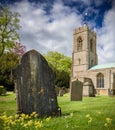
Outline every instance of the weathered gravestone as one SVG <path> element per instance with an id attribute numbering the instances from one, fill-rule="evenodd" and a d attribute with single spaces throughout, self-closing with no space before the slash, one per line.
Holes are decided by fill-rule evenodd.
<path id="1" fill-rule="evenodd" d="M 21 64 L 17 66 L 13 73 L 14 78 L 16 87 L 17 99 L 18 109 L 18 113 L 21 113 L 30 114 L 33 112 L 37 112 L 40 117 L 43 116 L 49 116 L 58 115 L 58 107 L 57 98 L 55 90 L 54 81 L 55 76 L 51 68 L 49 67 L 47 62 L 41 54 L 34 50 L 32 50 L 24 54 L 24 55 L 21 60 Z"/>
<path id="2" fill-rule="evenodd" d="M 78 80 L 75 80 L 71 82 L 70 95 L 70 100 L 73 101 L 82 101 L 82 95 L 83 87 L 83 83 Z"/>
<path id="3" fill-rule="evenodd" d="M 83 96 L 95 97 L 96 90 L 95 89 L 91 79 L 89 78 L 85 78 L 85 80 L 83 86 Z"/>

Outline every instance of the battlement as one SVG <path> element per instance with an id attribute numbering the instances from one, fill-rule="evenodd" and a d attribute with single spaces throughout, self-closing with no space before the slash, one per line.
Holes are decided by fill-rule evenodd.
<path id="1" fill-rule="evenodd" d="M 74 35 L 78 33 L 81 33 L 85 31 L 89 31 L 96 36 L 96 33 L 92 30 L 90 29 L 88 25 L 84 25 L 83 27 L 80 27 L 76 29 L 74 29 L 73 33 Z"/>

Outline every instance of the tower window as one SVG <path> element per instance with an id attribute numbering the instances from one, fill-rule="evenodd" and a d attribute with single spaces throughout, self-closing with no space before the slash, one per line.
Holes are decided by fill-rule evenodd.
<path id="1" fill-rule="evenodd" d="M 95 61 L 91 60 L 91 66 L 93 66 L 94 62 Z"/>
<path id="2" fill-rule="evenodd" d="M 97 88 L 104 88 L 104 75 L 101 73 L 100 72 L 97 76 Z"/>
<path id="3" fill-rule="evenodd" d="M 90 43 L 90 51 L 93 52 L 93 40 L 91 38 Z"/>
<path id="4" fill-rule="evenodd" d="M 81 63 L 81 59 L 78 59 L 78 65 L 82 64 Z"/>
<path id="5" fill-rule="evenodd" d="M 80 51 L 82 50 L 82 40 L 80 36 L 77 41 L 77 50 Z"/>

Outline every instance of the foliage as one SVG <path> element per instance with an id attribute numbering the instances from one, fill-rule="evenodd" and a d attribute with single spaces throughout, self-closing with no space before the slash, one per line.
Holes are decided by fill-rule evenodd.
<path id="1" fill-rule="evenodd" d="M 9 9 L 8 7 L 2 7 L 4 8 L 0 9 L 0 56 L 3 54 L 6 49 L 7 51 L 11 49 L 12 47 L 13 49 L 14 43 L 15 41 L 19 39 L 19 34 L 18 36 L 17 30 L 21 29 L 20 28 L 19 22 L 20 22 L 19 18 L 19 14 L 17 13 L 12 13 Z"/>
<path id="2" fill-rule="evenodd" d="M 68 94 L 66 94 L 62 97 L 58 97 L 59 106 L 61 107 L 62 111 L 62 116 L 60 117 L 52 117 L 38 118 L 36 113 L 34 111 L 33 113 L 29 115 L 24 114 L 18 115 L 20 114 L 15 114 L 16 112 L 16 106 L 13 104 L 17 102 L 14 100 L 15 96 L 15 94 L 13 93 L 8 93 L 8 95 L 6 96 L 0 96 L 0 124 L 1 130 L 3 129 L 10 130 L 8 129 L 18 130 L 16 129 L 27 130 L 29 129 L 34 130 L 65 130 L 63 129 L 70 130 L 97 130 L 95 129 L 102 130 L 114 130 L 115 126 L 115 116 L 114 105 L 115 101 L 114 99 L 115 97 L 103 96 L 89 97 L 85 97 L 84 96 L 83 101 L 70 101 L 70 95 Z M 6 113 L 2 113 L 5 111 L 6 111 Z M 10 108 L 9 110 L 9 106 L 11 106 Z"/>
<path id="3" fill-rule="evenodd" d="M 4 87 L 5 86 L 0 86 L 0 96 L 2 94 Z"/>
<path id="4" fill-rule="evenodd" d="M 14 69 L 19 62 L 19 56 L 13 53 L 9 53 L 11 52 L 7 53 L 4 53 L 0 58 L 0 62 L 1 60 L 0 65 L 0 85 L 2 85 L 8 90 L 13 90 L 13 83 L 14 85 L 12 78 L 12 69 Z"/>
<path id="5" fill-rule="evenodd" d="M 55 83 L 58 87 L 69 87 L 70 72 L 71 64 L 71 58 L 64 55 L 58 52 L 48 52 L 48 53 L 44 55 L 49 64 L 49 66 L 53 69 L 56 74 L 56 78 Z"/>
<path id="6" fill-rule="evenodd" d="M 4 94 L 5 96 L 6 92 L 6 88 L 5 90 L 4 86 L 0 86 L 0 95 Z"/>

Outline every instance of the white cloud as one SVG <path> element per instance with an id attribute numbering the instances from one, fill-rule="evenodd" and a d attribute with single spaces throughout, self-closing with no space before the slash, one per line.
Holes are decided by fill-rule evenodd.
<path id="1" fill-rule="evenodd" d="M 114 27 L 115 19 L 115 11 L 113 7 L 112 9 L 107 12 L 104 17 L 103 26 L 102 28 L 97 31 L 98 33 L 98 37 L 97 41 L 98 45 L 98 51 L 99 63 L 102 63 L 115 62 L 114 55 L 115 57 L 115 31 Z"/>
<path id="2" fill-rule="evenodd" d="M 35 49 L 42 53 L 44 53 L 48 51 L 58 51 L 67 55 L 71 56 L 72 51 L 73 39 L 72 34 L 73 36 L 73 29 L 80 26 L 81 20 L 80 16 L 79 16 L 67 6 L 64 6 L 62 2 L 58 2 L 53 4 L 49 14 L 44 10 L 44 5 L 35 5 L 35 3 L 31 4 L 26 0 L 19 3 L 18 2 L 11 6 L 11 9 L 15 11 L 15 10 L 21 14 L 20 23 L 22 27 L 19 32 L 21 36 L 22 43 L 25 44 L 28 50 L 33 49 Z"/>
<path id="3" fill-rule="evenodd" d="M 20 21 L 22 28 L 20 29 L 21 43 L 25 44 L 27 48 L 27 50 L 34 49 L 38 50 L 41 53 L 45 53 L 48 51 L 57 51 L 70 56 L 72 55 L 73 45 L 73 29 L 77 28 L 77 27 L 81 26 L 82 20 L 82 16 L 77 14 L 76 12 L 80 12 L 74 8 L 73 9 L 68 6 L 65 6 L 61 0 L 56 0 L 59 2 L 55 2 L 50 9 L 47 14 L 44 8 L 47 6 L 44 4 L 40 4 L 30 3 L 26 0 L 23 0 L 25 1 L 14 3 L 11 7 L 11 9 L 20 13 L 21 15 Z M 105 14 L 102 28 L 98 29 L 97 30 L 97 45 L 99 63 L 114 62 L 115 62 L 114 58 L 115 52 L 115 35 L 114 37 L 115 32 L 114 28 L 115 18 L 115 12 L 114 7 Z M 98 11 L 91 7 L 90 7 L 85 9 L 85 12 L 88 8 L 88 10 L 95 12 L 95 14 L 98 14 Z M 90 27 L 95 26 L 95 19 L 94 21 L 90 21 L 89 25 Z M 91 0 L 89 0 L 85 3 L 90 4 Z M 99 6 L 102 3 L 98 3 Z"/>

